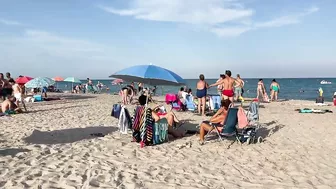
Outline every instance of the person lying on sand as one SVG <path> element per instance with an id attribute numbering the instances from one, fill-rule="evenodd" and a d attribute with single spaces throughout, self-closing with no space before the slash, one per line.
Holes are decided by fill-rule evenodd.
<path id="1" fill-rule="evenodd" d="M 161 119 L 166 118 L 169 126 L 168 129 L 168 133 L 172 135 L 172 136 L 176 138 L 182 137 L 186 134 L 184 132 L 180 132 L 180 131 L 174 129 L 173 127 L 177 124 L 178 124 L 178 119 L 173 115 L 175 114 L 170 113 L 170 112 L 165 115 L 160 116 L 157 112 L 158 110 L 158 108 L 154 108 L 154 109 L 152 112 L 152 118 L 153 118 L 155 122 L 157 122 Z M 147 105 L 146 104 L 146 98 L 148 98 L 144 95 L 141 95 L 138 100 L 140 105 L 143 106 Z"/>
<path id="2" fill-rule="evenodd" d="M 203 121 L 200 126 L 200 144 L 204 144 L 204 138 L 207 131 L 211 131 L 213 128 L 212 124 L 223 126 L 224 124 L 225 119 L 227 115 L 228 109 L 231 103 L 232 102 L 228 99 L 226 99 L 221 101 L 221 107 L 213 117 L 208 121 Z"/>
<path id="3" fill-rule="evenodd" d="M 16 98 L 12 96 L 8 97 L 3 103 L 2 101 L 1 108 L 2 113 L 14 114 L 15 113 L 21 113 L 23 112 L 20 108 L 19 109 L 15 103 L 16 102 Z"/>

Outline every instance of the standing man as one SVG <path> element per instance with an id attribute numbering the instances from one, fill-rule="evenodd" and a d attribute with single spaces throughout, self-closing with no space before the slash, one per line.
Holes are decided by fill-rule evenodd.
<path id="1" fill-rule="evenodd" d="M 225 75 L 225 79 L 222 80 L 216 83 L 209 86 L 210 87 L 221 85 L 223 85 L 222 98 L 225 99 L 229 99 L 232 103 L 234 99 L 234 92 L 233 87 L 235 80 L 235 79 L 231 77 L 231 72 L 230 70 L 226 70 Z"/>
<path id="2" fill-rule="evenodd" d="M 243 89 L 244 85 L 244 81 L 241 79 L 240 74 L 237 74 L 237 77 L 235 81 L 235 87 L 234 85 L 235 93 L 235 97 L 236 101 L 237 101 L 242 98 Z"/>

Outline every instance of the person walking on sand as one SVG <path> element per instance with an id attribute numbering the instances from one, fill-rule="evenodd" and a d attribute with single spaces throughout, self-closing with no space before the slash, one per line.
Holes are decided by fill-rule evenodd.
<path id="1" fill-rule="evenodd" d="M 271 85 L 270 84 L 271 96 L 271 101 L 277 101 L 278 99 L 278 93 L 280 92 L 279 89 L 280 91 L 280 86 L 278 82 L 274 79 L 273 78 Z"/>
<path id="2" fill-rule="evenodd" d="M 255 97 L 259 100 L 264 99 L 265 91 L 266 93 L 265 87 L 263 81 L 263 79 L 259 79 L 258 85 L 257 88 L 257 97 Z"/>
<path id="3" fill-rule="evenodd" d="M 241 79 L 240 74 L 237 74 L 237 78 L 236 78 L 234 87 L 235 91 L 235 95 L 236 101 L 240 100 L 242 97 L 243 89 L 244 85 L 244 81 Z"/>
<path id="4" fill-rule="evenodd" d="M 226 70 L 225 75 L 225 79 L 222 80 L 218 82 L 211 85 L 209 86 L 211 87 L 221 85 L 223 85 L 223 87 L 222 97 L 225 101 L 225 99 L 229 99 L 232 103 L 233 102 L 234 94 L 233 88 L 235 80 L 235 79 L 231 77 L 231 73 L 232 74 L 230 70 Z"/>
<path id="5" fill-rule="evenodd" d="M 205 78 L 203 74 L 202 73 L 199 77 L 199 81 L 197 83 L 196 90 L 197 88 L 196 95 L 198 99 L 198 113 L 202 115 L 203 116 L 205 116 L 206 97 L 207 95 L 208 84 L 205 80 Z"/>

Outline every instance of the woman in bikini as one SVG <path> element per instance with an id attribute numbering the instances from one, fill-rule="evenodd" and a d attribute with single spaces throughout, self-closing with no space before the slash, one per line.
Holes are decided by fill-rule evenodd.
<path id="1" fill-rule="evenodd" d="M 205 82 L 205 78 L 203 74 L 202 73 L 199 77 L 199 81 L 197 83 L 197 88 L 196 95 L 198 99 L 198 113 L 201 114 L 201 108 L 202 110 L 202 116 L 205 116 L 205 110 L 206 102 L 207 90 L 209 87 L 209 86 L 207 82 Z"/>
<path id="2" fill-rule="evenodd" d="M 279 89 L 280 91 L 280 85 L 275 81 L 277 80 L 273 79 L 271 85 L 270 84 L 271 96 L 271 101 L 277 101 L 278 97 Z"/>

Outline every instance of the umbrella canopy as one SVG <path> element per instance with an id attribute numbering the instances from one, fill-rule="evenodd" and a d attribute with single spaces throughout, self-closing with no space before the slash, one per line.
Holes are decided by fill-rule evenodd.
<path id="1" fill-rule="evenodd" d="M 63 80 L 67 82 L 78 83 L 82 83 L 80 80 L 74 77 L 69 77 Z"/>
<path id="2" fill-rule="evenodd" d="M 16 83 L 21 84 L 25 84 L 29 81 L 33 79 L 32 77 L 25 76 L 22 76 L 18 77 L 15 81 Z"/>
<path id="3" fill-rule="evenodd" d="M 185 83 L 184 79 L 175 73 L 171 71 L 164 68 L 152 65 L 137 65 L 139 66 L 135 66 L 124 69 L 111 75 L 110 77 L 122 79 L 125 81 L 132 82 L 139 82 L 148 84 L 153 85 L 180 85 L 185 84 Z"/>
<path id="4" fill-rule="evenodd" d="M 65 79 L 63 78 L 58 76 L 52 79 L 55 81 L 63 81 Z"/>
<path id="5" fill-rule="evenodd" d="M 121 79 L 116 79 L 112 81 L 113 86 L 114 85 L 118 85 L 123 83 L 124 81 Z"/>
<path id="6" fill-rule="evenodd" d="M 55 84 L 55 81 L 50 78 L 44 77 L 38 77 L 29 81 L 25 84 L 25 87 L 30 88 L 39 88 L 48 87 Z"/>

